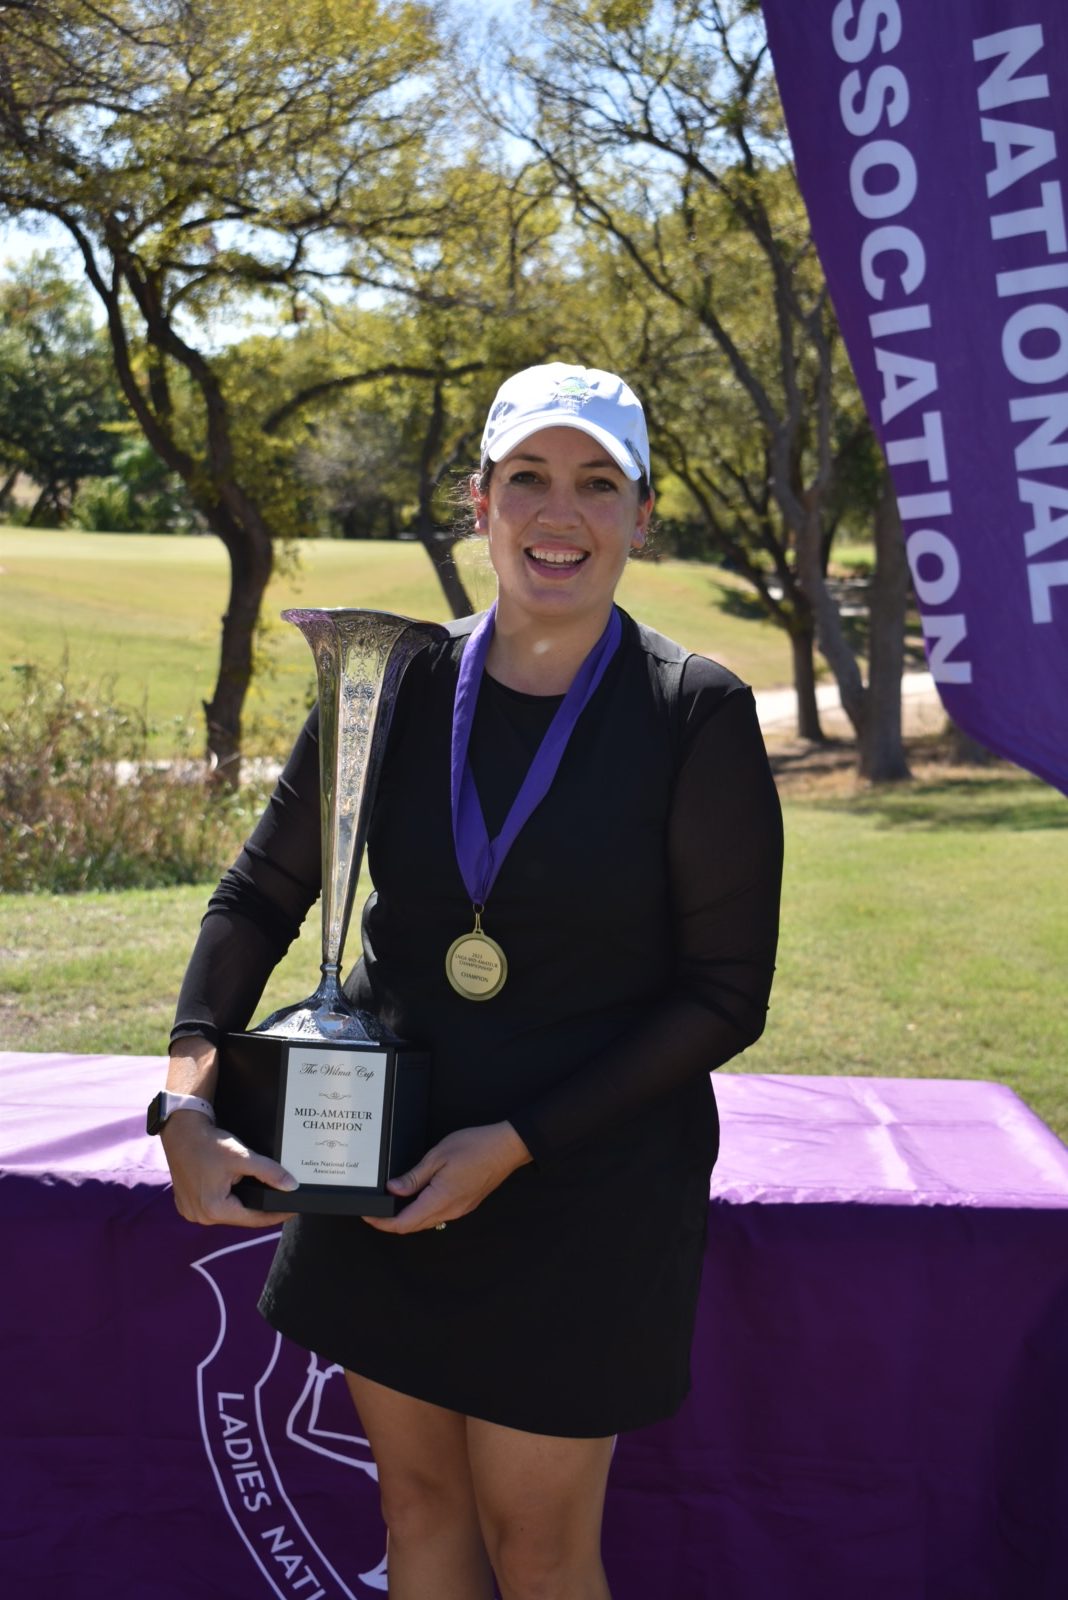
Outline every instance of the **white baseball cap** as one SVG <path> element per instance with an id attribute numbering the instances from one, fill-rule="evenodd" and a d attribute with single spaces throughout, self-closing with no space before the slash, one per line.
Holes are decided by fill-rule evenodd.
<path id="1" fill-rule="evenodd" d="M 525 439 L 542 429 L 557 426 L 573 427 L 590 435 L 606 449 L 630 480 L 649 479 L 649 443 L 643 409 L 636 395 L 619 376 L 603 370 L 555 362 L 523 369 L 506 380 L 499 389 L 488 416 L 481 443 L 481 464 L 499 461 Z"/>

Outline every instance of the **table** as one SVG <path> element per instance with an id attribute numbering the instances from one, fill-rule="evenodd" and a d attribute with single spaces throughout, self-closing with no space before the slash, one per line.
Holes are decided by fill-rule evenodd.
<path id="1" fill-rule="evenodd" d="M 1007 1088 L 981 1082 L 718 1075 L 725 1148 L 710 1194 L 709 1239 L 690 1398 L 676 1419 L 621 1439 L 609 1489 L 604 1546 L 614 1600 L 1064 1600 L 1068 1583 L 1068 1151 Z M 274 1235 L 192 1227 L 174 1213 L 158 1143 L 143 1137 L 144 1107 L 162 1078 L 160 1059 L 0 1053 L 0 1221 L 5 1278 L 2 1335 L 0 1593 L 82 1600 L 372 1600 L 386 1590 L 374 1471 L 338 1372 L 279 1340 L 253 1309 Z"/>

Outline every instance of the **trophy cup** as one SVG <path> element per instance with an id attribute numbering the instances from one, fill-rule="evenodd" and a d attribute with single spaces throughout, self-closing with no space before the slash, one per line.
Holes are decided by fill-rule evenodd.
<path id="1" fill-rule="evenodd" d="M 276 1011 L 253 1031 L 226 1033 L 220 1046 L 216 1121 L 251 1148 L 280 1162 L 302 1185 L 287 1194 L 247 1177 L 233 1191 L 247 1207 L 269 1211 L 394 1215 L 402 1203 L 386 1191 L 386 1180 L 408 1169 L 424 1154 L 430 1059 L 426 1053 L 395 1038 L 375 1017 L 352 1006 L 340 984 L 341 961 L 377 778 L 399 683 L 410 660 L 431 641 L 446 637 L 445 628 L 384 613 L 345 609 L 283 611 L 282 616 L 300 629 L 313 651 L 318 679 L 322 844 L 322 980 L 312 997 Z"/>

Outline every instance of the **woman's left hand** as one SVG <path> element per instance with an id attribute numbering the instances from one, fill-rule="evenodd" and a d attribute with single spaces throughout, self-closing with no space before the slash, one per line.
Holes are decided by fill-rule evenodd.
<path id="1" fill-rule="evenodd" d="M 506 1122 L 458 1130 L 437 1143 L 409 1172 L 388 1181 L 388 1191 L 399 1197 L 415 1196 L 395 1218 L 365 1217 L 366 1222 L 380 1231 L 401 1234 L 428 1230 L 472 1212 L 512 1171 L 531 1160 L 529 1152 L 510 1122 Z"/>

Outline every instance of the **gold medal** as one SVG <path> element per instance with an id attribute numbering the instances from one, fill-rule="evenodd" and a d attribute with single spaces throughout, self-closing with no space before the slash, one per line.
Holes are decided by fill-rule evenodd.
<path id="1" fill-rule="evenodd" d="M 503 987 L 507 977 L 507 959 L 499 944 L 483 932 L 481 925 L 481 907 L 475 907 L 475 929 L 456 939 L 449 948 L 446 958 L 446 974 L 453 989 L 463 997 L 472 1000 L 486 1000 L 498 994 Z"/>

